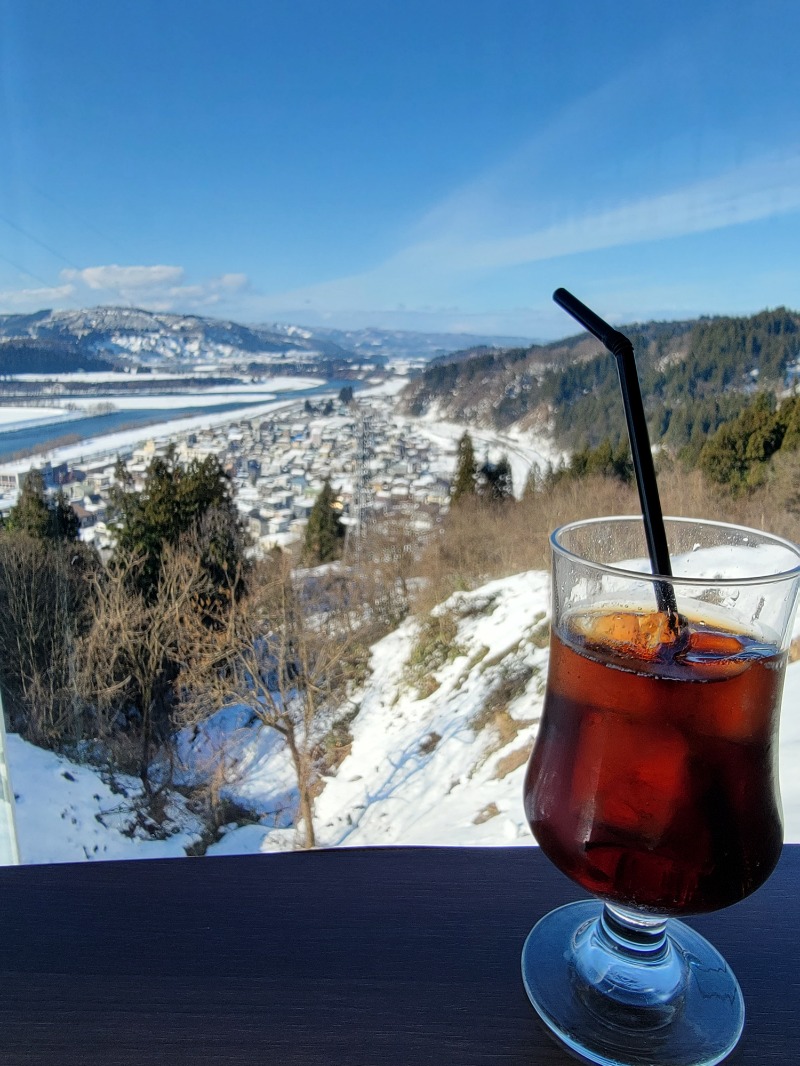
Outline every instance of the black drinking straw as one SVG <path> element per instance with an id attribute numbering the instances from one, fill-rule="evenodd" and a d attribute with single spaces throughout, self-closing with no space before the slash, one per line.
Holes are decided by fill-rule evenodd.
<path id="1" fill-rule="evenodd" d="M 653 574 L 671 578 L 672 572 L 663 518 L 632 343 L 627 337 L 612 327 L 563 287 L 553 293 L 553 299 L 589 332 L 596 337 L 615 358 L 618 371 L 636 480 L 643 516 L 646 540 Z M 659 609 L 677 620 L 677 605 L 672 585 L 667 581 L 654 583 Z"/>

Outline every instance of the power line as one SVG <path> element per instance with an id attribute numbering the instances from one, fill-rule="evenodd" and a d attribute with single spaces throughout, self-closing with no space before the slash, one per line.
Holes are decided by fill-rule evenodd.
<path id="1" fill-rule="evenodd" d="M 127 254 L 119 241 L 99 229 L 95 225 L 88 221 L 73 209 L 36 185 L 28 183 L 28 188 L 42 198 L 48 201 L 61 211 L 80 225 L 105 241 L 119 253 L 123 255 Z"/>
<path id="2" fill-rule="evenodd" d="M 81 269 L 75 262 L 66 257 L 56 250 L 27 231 L 22 227 L 16 223 L 0 214 L 0 220 L 10 227 L 17 231 L 28 239 L 76 270 Z"/>
<path id="3" fill-rule="evenodd" d="M 22 273 L 39 282 L 46 287 L 50 288 L 51 284 L 40 276 L 30 271 L 1 253 L 0 254 L 0 259 L 1 259 Z"/>

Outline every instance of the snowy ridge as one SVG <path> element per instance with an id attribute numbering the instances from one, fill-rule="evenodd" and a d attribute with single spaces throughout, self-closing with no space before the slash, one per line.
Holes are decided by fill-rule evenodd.
<path id="1" fill-rule="evenodd" d="M 456 594 L 434 612 L 433 624 L 423 625 L 412 619 L 374 647 L 372 676 L 352 728 L 353 748 L 317 801 L 318 833 L 327 844 L 487 844 L 532 843 L 521 805 L 522 775 L 541 711 L 547 656 L 544 622 L 549 582 L 546 574 L 533 572 L 491 583 L 474 592 Z M 414 665 L 416 654 L 439 622 L 445 635 L 452 630 L 449 647 Z"/>
<path id="2" fill-rule="evenodd" d="M 541 711 L 547 664 L 548 574 L 533 571 L 489 583 L 474 592 L 458 593 L 436 609 L 430 619 L 410 619 L 372 648 L 372 674 L 349 708 L 352 743 L 349 753 L 325 780 L 316 804 L 316 831 L 320 846 L 409 844 L 430 845 L 532 845 L 522 806 L 522 786 L 526 762 Z M 8 748 L 22 858 L 26 862 L 181 855 L 200 840 L 202 828 L 182 795 L 174 795 L 161 838 L 154 840 L 131 818 L 138 787 L 134 779 L 119 779 L 126 795 L 114 791 L 98 772 L 9 736 Z M 212 778 L 221 796 L 249 810 L 253 824 L 228 826 L 207 854 L 284 850 L 295 846 L 294 818 L 296 799 L 291 766 L 276 736 L 253 721 L 249 711 L 233 706 L 212 717 L 201 729 L 185 731 L 180 739 L 183 768 L 178 782 L 187 787 Z M 780 758 L 786 841 L 800 841 L 800 661 L 788 667 L 782 712 Z"/>
<path id="3" fill-rule="evenodd" d="M 328 357 L 357 365 L 409 361 L 416 367 L 424 367 L 431 358 L 477 345 L 495 344 L 507 348 L 531 343 L 523 338 L 373 329 L 340 330 L 281 323 L 246 325 L 227 320 L 114 306 L 68 311 L 43 311 L 32 314 L 0 315 L 0 339 L 61 339 L 77 343 L 84 352 L 122 361 L 196 363 L 201 357 L 220 363 L 262 359 L 269 362 L 277 357 L 307 361 L 315 357 Z"/>
<path id="4" fill-rule="evenodd" d="M 152 312 L 141 309 L 118 307 L 98 307 L 89 310 L 40 312 L 32 315 L 0 315 L 0 338 L 67 339 L 78 343 L 87 354 L 155 364 L 179 362 L 191 364 L 210 359 L 217 363 L 248 361 L 261 357 L 270 361 L 276 357 L 310 359 L 325 354 L 344 358 L 349 354 L 332 342 L 321 339 L 318 343 L 307 330 L 280 330 L 244 326 L 233 322 L 197 316 Z"/>

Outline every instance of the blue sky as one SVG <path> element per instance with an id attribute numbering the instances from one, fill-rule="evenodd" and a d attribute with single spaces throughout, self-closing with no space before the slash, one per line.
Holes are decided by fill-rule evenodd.
<path id="1" fill-rule="evenodd" d="M 230 317 L 243 321 L 483 332 L 547 338 L 574 332 L 549 296 L 563 284 L 614 322 L 752 311 L 782 305 L 800 308 L 800 4 L 792 2 L 704 2 L 485 0 L 152 0 L 55 3 L 51 0 L 0 0 L 0 312 L 121 304 Z"/>

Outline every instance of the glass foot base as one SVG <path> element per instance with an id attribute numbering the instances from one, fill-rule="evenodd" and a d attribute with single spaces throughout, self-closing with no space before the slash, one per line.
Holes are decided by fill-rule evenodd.
<path id="1" fill-rule="evenodd" d="M 613 920 L 607 925 L 602 902 L 586 901 L 562 907 L 545 916 L 528 935 L 522 954 L 522 974 L 526 991 L 537 1012 L 561 1044 L 584 1062 L 613 1066 L 711 1066 L 722 1061 L 735 1047 L 743 1028 L 744 1006 L 738 982 L 722 956 L 701 936 L 681 922 L 671 919 L 666 923 L 666 938 L 657 949 L 625 942 L 615 934 Z"/>

